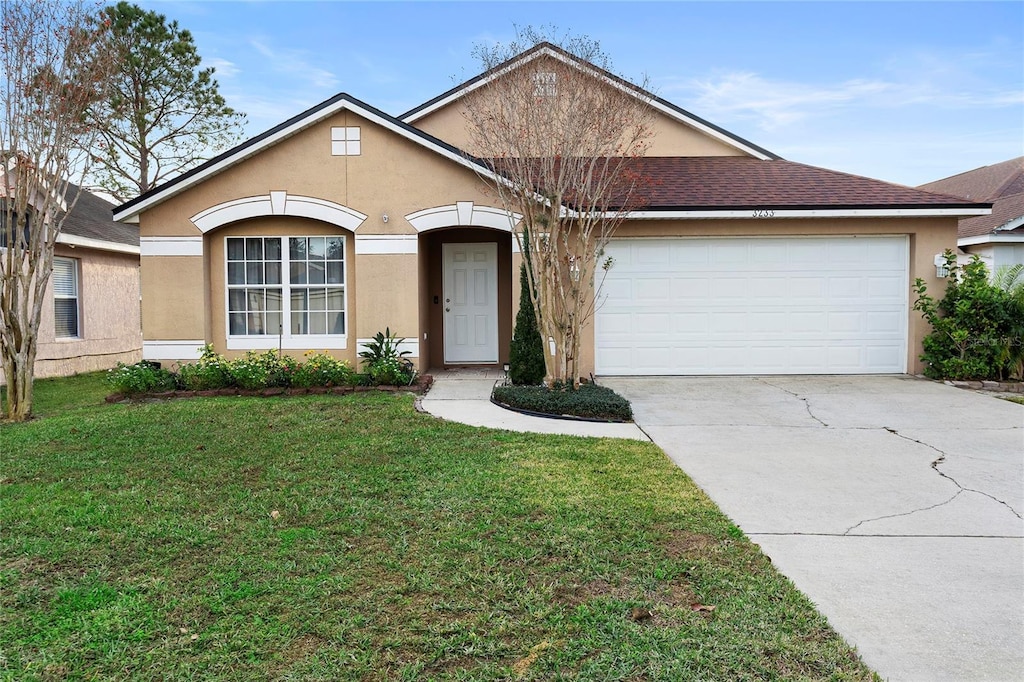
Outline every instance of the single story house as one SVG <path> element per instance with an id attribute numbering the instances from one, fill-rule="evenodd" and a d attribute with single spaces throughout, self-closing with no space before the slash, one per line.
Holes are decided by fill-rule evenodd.
<path id="1" fill-rule="evenodd" d="M 142 334 L 140 321 L 139 226 L 114 222 L 112 216 L 113 204 L 85 190 L 81 191 L 76 203 L 72 203 L 80 188 L 70 183 L 64 200 L 71 210 L 66 217 L 55 248 L 53 272 L 47 291 L 40 324 L 35 372 L 37 378 L 64 376 L 110 368 L 119 362 L 133 363 L 141 360 Z M 0 384 L 5 380 L 0 369 Z"/>
<path id="2" fill-rule="evenodd" d="M 518 291 L 519 254 L 512 232 L 514 222 L 479 176 L 490 172 L 462 150 L 469 144 L 463 116 L 466 96 L 513 69 L 544 70 L 550 59 L 591 74 L 595 87 L 619 87 L 651 101 L 656 113 L 656 133 L 642 169 L 649 177 L 642 206 L 620 226 L 608 251 L 614 260 L 581 350 L 583 371 L 599 375 L 640 374 L 904 373 L 920 371 L 920 345 L 928 326 L 912 308 L 911 285 L 918 276 L 936 288 L 935 255 L 955 245 L 958 218 L 988 213 L 990 205 L 791 162 L 544 43 L 396 118 L 343 92 L 116 209 L 114 219 L 139 226 L 141 232 L 143 357 L 168 362 L 194 360 L 205 343 L 230 356 L 252 349 L 325 350 L 356 365 L 359 347 L 386 326 L 403 338 L 418 368 L 507 362 Z"/>
<path id="3" fill-rule="evenodd" d="M 958 224 L 957 243 L 961 251 L 969 256 L 978 255 L 994 275 L 1000 268 L 1024 263 L 1024 157 L 1017 158 L 965 172 L 920 186 L 923 190 L 956 196 L 975 201 L 991 202 L 993 207 L 990 215 L 963 217 Z"/>

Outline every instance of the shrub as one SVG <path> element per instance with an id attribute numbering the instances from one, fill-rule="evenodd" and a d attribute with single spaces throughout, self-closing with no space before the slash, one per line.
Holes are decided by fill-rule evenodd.
<path id="1" fill-rule="evenodd" d="M 571 384 L 563 385 L 557 383 L 550 388 L 543 386 L 496 386 L 492 395 L 494 400 L 513 408 L 554 415 L 568 415 L 594 419 L 628 421 L 632 419 L 631 407 L 628 401 L 608 388 L 594 384 L 584 384 L 574 389 Z"/>
<path id="2" fill-rule="evenodd" d="M 232 384 L 243 389 L 254 390 L 270 387 L 287 387 L 291 385 L 293 376 L 298 365 L 297 361 L 289 356 L 281 354 L 274 350 L 269 350 L 262 353 L 255 351 L 248 351 L 245 356 L 232 361 L 227 361 L 227 368 L 230 375 Z"/>
<path id="3" fill-rule="evenodd" d="M 366 344 L 366 350 L 360 352 L 359 356 L 363 359 L 370 385 L 382 385 L 386 384 L 401 385 L 411 384 L 416 375 L 412 363 L 405 356 L 411 353 L 407 350 L 400 350 L 400 344 L 406 340 L 392 335 L 388 327 L 385 332 L 378 332 L 372 341 Z"/>
<path id="4" fill-rule="evenodd" d="M 514 333 L 510 348 L 509 378 L 514 385 L 541 385 L 546 373 L 543 342 L 541 335 L 537 327 L 535 312 L 530 293 L 530 287 L 526 261 L 521 266 L 520 280 L 521 284 L 520 306 L 517 314 Z"/>
<path id="5" fill-rule="evenodd" d="M 291 386 L 306 388 L 314 386 L 334 386 L 355 385 L 359 383 L 359 375 L 344 361 L 340 361 L 324 353 L 315 353 L 311 351 L 305 354 L 306 360 L 296 368 L 292 378 Z"/>
<path id="6" fill-rule="evenodd" d="M 931 325 L 933 331 L 924 338 L 922 360 L 927 363 L 924 375 L 936 379 L 1003 379 L 1017 367 L 1016 352 L 1024 341 L 1024 312 L 1011 294 L 990 282 L 986 265 L 976 256 L 960 268 L 952 251 L 946 251 L 946 264 L 949 269 L 949 277 L 943 298 L 937 301 L 928 294 L 926 284 L 919 277 L 915 282 L 916 299 L 914 306 Z"/>
<path id="7" fill-rule="evenodd" d="M 176 388 L 176 378 L 172 372 L 160 368 L 155 364 L 148 361 L 142 361 L 132 365 L 118 363 L 117 367 L 108 371 L 107 379 L 116 392 L 126 395 L 131 395 L 140 393 L 172 391 Z"/>
<path id="8" fill-rule="evenodd" d="M 234 380 L 227 360 L 221 355 L 214 352 L 212 344 L 205 344 L 200 359 L 195 363 L 189 363 L 179 367 L 179 379 L 182 386 L 191 390 L 212 390 L 232 386 Z"/>

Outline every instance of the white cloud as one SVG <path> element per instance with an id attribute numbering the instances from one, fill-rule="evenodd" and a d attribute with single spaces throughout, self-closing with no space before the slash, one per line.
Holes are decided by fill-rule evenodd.
<path id="1" fill-rule="evenodd" d="M 273 48 L 260 39 L 250 39 L 249 44 L 267 59 L 270 70 L 292 77 L 318 89 L 333 91 L 337 88 L 339 81 L 336 75 L 332 72 L 315 65 L 309 60 L 307 52 L 302 50 Z"/>
<path id="2" fill-rule="evenodd" d="M 215 70 L 215 74 L 219 81 L 233 78 L 240 73 L 240 69 L 233 62 L 220 58 L 204 59 L 203 67 L 213 67 Z"/>

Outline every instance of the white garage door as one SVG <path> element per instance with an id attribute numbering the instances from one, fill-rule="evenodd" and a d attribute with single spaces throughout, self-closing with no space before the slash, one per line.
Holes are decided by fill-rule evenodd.
<path id="1" fill-rule="evenodd" d="M 614 260 L 603 287 L 595 322 L 596 368 L 598 375 L 713 374 L 828 374 L 901 373 L 905 371 L 909 287 L 907 238 L 901 237 L 840 237 L 615 239 L 607 251 Z"/>

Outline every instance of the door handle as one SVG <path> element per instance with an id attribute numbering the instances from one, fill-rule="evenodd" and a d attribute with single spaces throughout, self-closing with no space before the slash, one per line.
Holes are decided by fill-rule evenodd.
<path id="1" fill-rule="evenodd" d="M 446 307 L 445 310 L 445 312 L 450 312 L 450 307 Z"/>

